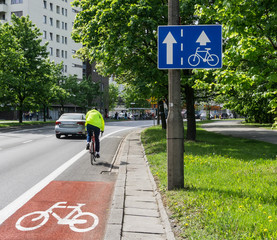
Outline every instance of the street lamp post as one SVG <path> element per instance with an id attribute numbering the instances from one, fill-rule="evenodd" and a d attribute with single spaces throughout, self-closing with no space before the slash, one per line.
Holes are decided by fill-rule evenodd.
<path id="1" fill-rule="evenodd" d="M 172 70 L 168 70 L 169 98 L 169 110 L 167 122 L 167 153 L 168 175 L 168 190 L 172 190 L 178 188 L 183 188 L 184 186 L 184 135 L 183 120 L 181 116 L 181 98 L 180 75 L 180 70 Z M 179 0 L 168 0 L 168 25 L 179 25 Z"/>

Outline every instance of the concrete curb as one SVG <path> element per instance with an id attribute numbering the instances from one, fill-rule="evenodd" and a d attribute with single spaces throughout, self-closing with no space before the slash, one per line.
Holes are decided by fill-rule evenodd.
<path id="1" fill-rule="evenodd" d="M 161 220 L 165 229 L 167 240 L 175 240 L 175 237 L 173 232 L 171 226 L 167 213 L 163 204 L 161 195 L 158 190 L 156 183 L 150 169 L 148 161 L 146 156 L 144 147 L 142 146 L 143 148 L 145 161 L 147 165 L 148 172 L 154 191 L 158 205 L 159 211 L 161 216 Z M 141 139 L 141 134 L 140 136 L 140 141 Z"/>
<path id="2" fill-rule="evenodd" d="M 123 223 L 124 210 L 125 194 L 126 179 L 127 167 L 126 165 L 119 165 L 118 175 L 115 186 L 111 208 L 104 239 L 107 240 L 119 240 L 121 239 Z M 118 163 L 119 159 L 122 159 L 122 161 L 127 162 L 127 154 L 123 152 L 125 148 L 126 144 L 126 136 L 122 143 L 118 152 L 118 154 L 115 160 L 115 164 Z"/>

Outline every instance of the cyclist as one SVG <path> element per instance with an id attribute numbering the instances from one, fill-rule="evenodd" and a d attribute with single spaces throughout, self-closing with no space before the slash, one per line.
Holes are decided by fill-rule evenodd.
<path id="1" fill-rule="evenodd" d="M 87 130 L 87 143 L 86 148 L 88 151 L 90 143 L 92 134 L 94 131 L 95 139 L 95 144 L 96 158 L 100 158 L 100 152 L 99 154 L 100 148 L 100 142 L 99 140 L 100 130 L 103 134 L 105 125 L 104 120 L 100 112 L 96 110 L 98 109 L 97 108 L 93 108 L 93 109 L 87 112 L 86 115 L 86 125 L 85 123 Z"/>

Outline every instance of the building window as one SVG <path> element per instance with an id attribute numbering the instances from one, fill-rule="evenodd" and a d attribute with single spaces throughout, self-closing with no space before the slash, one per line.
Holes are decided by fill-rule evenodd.
<path id="1" fill-rule="evenodd" d="M 53 11 L 53 3 L 50 3 L 50 11 Z"/>
<path id="2" fill-rule="evenodd" d="M 11 4 L 18 4 L 23 3 L 23 0 L 11 0 Z"/>
<path id="3" fill-rule="evenodd" d="M 67 23 L 65 23 L 64 29 L 67 30 Z"/>
<path id="4" fill-rule="evenodd" d="M 16 12 L 11 12 L 11 16 L 13 14 L 18 17 L 22 17 L 23 15 L 23 11 L 14 11 Z"/>
<path id="5" fill-rule="evenodd" d="M 61 57 L 64 58 L 64 50 L 62 50 L 61 53 Z"/>
<path id="6" fill-rule="evenodd" d="M 62 15 L 66 14 L 65 13 L 64 8 L 62 8 Z"/>
<path id="7" fill-rule="evenodd" d="M 60 35 L 56 35 L 56 41 L 59 42 L 60 42 Z"/>
<path id="8" fill-rule="evenodd" d="M 56 28 L 60 28 L 60 21 L 58 20 L 56 20 Z"/>
<path id="9" fill-rule="evenodd" d="M 44 29 L 43 34 L 43 38 L 46 39 L 47 37 L 47 33 Z"/>
<path id="10" fill-rule="evenodd" d="M 53 41 L 53 33 L 51 32 L 50 31 L 49 36 L 51 41 Z"/>
<path id="11" fill-rule="evenodd" d="M 56 6 L 56 13 L 60 14 L 60 6 Z"/>
<path id="12" fill-rule="evenodd" d="M 60 50 L 58 49 L 56 49 L 56 57 L 60 57 Z"/>
<path id="13" fill-rule="evenodd" d="M 47 22 L 47 16 L 45 15 L 43 15 L 43 23 L 46 24 Z"/>
<path id="14" fill-rule="evenodd" d="M 5 14 L 0 14 L 0 20 L 5 20 Z"/>
<path id="15" fill-rule="evenodd" d="M 67 16 L 67 9 L 65 9 L 65 16 Z"/>
<path id="16" fill-rule="evenodd" d="M 64 65 L 64 72 L 67 73 L 67 65 Z"/>
<path id="17" fill-rule="evenodd" d="M 50 46 L 49 51 L 51 56 L 53 56 L 53 48 L 51 47 Z"/>
<path id="18" fill-rule="evenodd" d="M 62 37 L 62 44 L 64 44 L 64 41 L 65 37 L 63 35 Z"/>
<path id="19" fill-rule="evenodd" d="M 64 22 L 62 22 L 62 29 L 64 29 Z"/>
<path id="20" fill-rule="evenodd" d="M 50 25 L 53 26 L 53 19 L 54 18 L 50 17 Z"/>
<path id="21" fill-rule="evenodd" d="M 44 0 L 43 2 L 44 8 L 45 9 L 47 9 L 47 1 Z"/>
<path id="22" fill-rule="evenodd" d="M 65 37 L 65 44 L 67 44 L 67 37 Z"/>
<path id="23" fill-rule="evenodd" d="M 67 51 L 65 51 L 65 57 L 67 60 Z"/>

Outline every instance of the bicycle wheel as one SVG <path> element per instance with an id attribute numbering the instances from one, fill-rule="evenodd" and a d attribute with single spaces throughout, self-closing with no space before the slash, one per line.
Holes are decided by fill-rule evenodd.
<path id="1" fill-rule="evenodd" d="M 92 213 L 88 212 L 83 212 L 74 216 L 71 221 L 69 225 L 69 226 L 72 231 L 79 232 L 86 232 L 92 230 L 98 225 L 99 221 L 99 220 L 98 216 Z M 86 216 L 90 217 L 88 218 L 84 217 Z M 83 225 L 83 228 L 80 226 Z M 77 225 L 79 226 L 74 226 Z M 93 220 L 93 224 L 92 222 Z M 93 225 L 90 225 L 91 224 Z"/>
<path id="2" fill-rule="evenodd" d="M 210 66 L 214 66 L 218 64 L 219 60 L 218 56 L 214 54 L 212 54 L 207 58 L 207 62 Z"/>
<path id="3" fill-rule="evenodd" d="M 37 229 L 42 226 L 47 222 L 49 218 L 49 214 L 47 212 L 41 211 L 37 211 L 21 216 L 16 223 L 16 227 L 18 230 L 25 231 L 29 231 Z M 36 217 L 31 215 L 39 215 Z M 26 225 L 27 226 L 22 226 L 22 225 Z M 29 217 L 32 216 L 32 218 Z"/>
<path id="4" fill-rule="evenodd" d="M 90 153 L 91 157 L 90 155 L 91 160 L 91 164 L 93 165 L 95 161 L 95 145 L 93 139 L 91 142 L 90 149 Z"/>
<path id="5" fill-rule="evenodd" d="M 191 55 L 190 55 L 188 59 L 188 63 L 192 66 L 196 66 L 200 63 L 200 59 L 197 55 L 193 54 Z"/>

